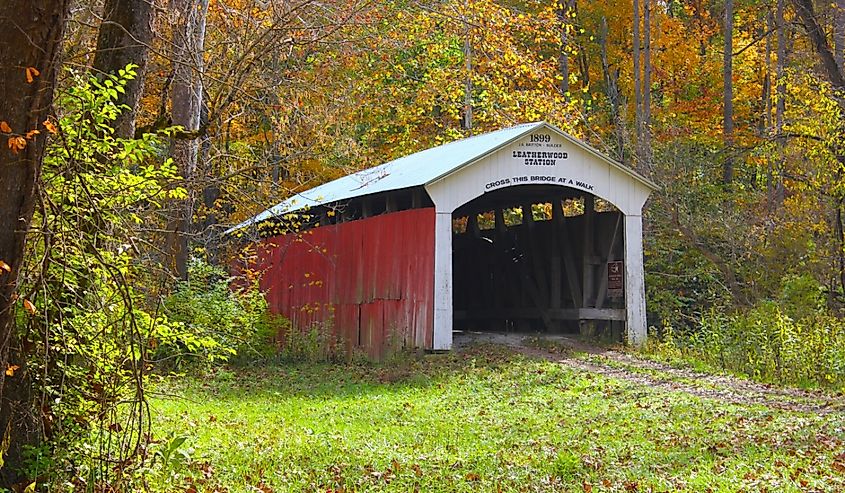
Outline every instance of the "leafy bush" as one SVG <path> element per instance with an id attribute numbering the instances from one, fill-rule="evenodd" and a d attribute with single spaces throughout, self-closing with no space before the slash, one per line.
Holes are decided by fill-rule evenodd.
<path id="1" fill-rule="evenodd" d="M 99 79 L 70 72 L 67 87 L 55 100 L 57 115 L 45 128 L 52 134 L 45 152 L 39 188 L 39 203 L 33 216 L 19 288 L 22 303 L 16 308 L 16 330 L 24 362 L 13 377 L 23 379 L 31 412 L 30 428 L 36 443 L 25 451 L 24 477 L 49 478 L 54 474 L 73 477 L 75 483 L 92 485 L 118 484 L 122 470 L 131 468 L 144 441 L 145 430 L 149 422 L 145 400 L 146 343 L 150 333 L 166 331 L 172 324 L 149 304 L 150 268 L 143 262 L 137 245 L 147 240 L 145 227 L 150 209 L 166 201 L 187 198 L 185 189 L 174 184 L 178 172 L 172 161 L 164 157 L 165 142 L 172 129 L 134 139 L 117 138 L 111 126 L 123 108 L 116 102 L 128 81 L 136 76 L 133 65 L 115 75 Z"/>
<path id="2" fill-rule="evenodd" d="M 284 328 L 285 320 L 269 314 L 266 300 L 256 285 L 232 290 L 232 280 L 222 269 L 194 258 L 189 265 L 189 280 L 180 283 L 172 294 L 164 302 L 164 311 L 169 321 L 177 323 L 171 333 L 159 333 L 153 358 L 164 365 L 180 367 L 188 363 L 197 364 L 203 362 L 211 363 L 222 360 L 242 363 L 266 359 L 274 355 L 275 349 L 270 341 Z"/>
<path id="3" fill-rule="evenodd" d="M 669 327 L 663 328 L 661 337 L 650 343 L 645 350 L 657 355 L 694 361 L 766 382 L 807 386 L 818 386 L 845 390 L 845 321 L 818 309 L 798 319 L 790 318 L 777 302 L 764 302 L 748 312 L 728 316 L 714 310 L 703 316 L 694 331 L 681 332 Z"/>

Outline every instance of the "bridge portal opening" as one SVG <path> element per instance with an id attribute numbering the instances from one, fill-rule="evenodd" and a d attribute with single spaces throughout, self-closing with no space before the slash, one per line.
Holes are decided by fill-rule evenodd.
<path id="1" fill-rule="evenodd" d="M 624 292 L 624 216 L 610 203 L 581 190 L 551 185 L 519 185 L 500 189 L 484 194 L 456 209 L 452 217 L 453 326 L 454 330 L 511 332 L 574 333 L 617 341 L 622 341 L 626 316 Z"/>

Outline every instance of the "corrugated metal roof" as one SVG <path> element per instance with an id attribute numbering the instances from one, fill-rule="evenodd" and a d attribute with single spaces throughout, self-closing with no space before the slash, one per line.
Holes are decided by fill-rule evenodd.
<path id="1" fill-rule="evenodd" d="M 459 140 L 412 154 L 332 181 L 294 195 L 265 211 L 229 229 L 225 234 L 256 223 L 291 212 L 371 194 L 425 185 L 438 180 L 465 166 L 542 127 L 551 129 L 573 143 L 626 172 L 634 178 L 652 188 L 658 188 L 654 183 L 555 127 L 544 122 L 533 122 Z"/>

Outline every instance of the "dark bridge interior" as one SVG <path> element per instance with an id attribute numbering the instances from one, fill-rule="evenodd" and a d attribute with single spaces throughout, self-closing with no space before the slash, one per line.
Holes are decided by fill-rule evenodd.
<path id="1" fill-rule="evenodd" d="M 457 209 L 453 215 L 453 286 L 454 328 L 458 330 L 501 331 L 581 332 L 586 335 L 598 335 L 615 340 L 621 340 L 625 316 L 623 292 L 618 285 L 620 278 L 612 276 L 609 286 L 608 271 L 620 266 L 608 263 L 624 259 L 623 216 L 615 207 L 589 193 L 566 187 L 543 185 L 522 185 L 509 187 L 487 193 Z"/>

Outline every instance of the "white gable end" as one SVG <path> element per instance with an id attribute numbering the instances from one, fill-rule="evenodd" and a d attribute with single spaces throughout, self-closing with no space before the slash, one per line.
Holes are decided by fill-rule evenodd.
<path id="1" fill-rule="evenodd" d="M 551 127 L 544 126 L 474 163 L 458 169 L 425 186 L 439 212 L 452 212 L 462 205 L 486 193 L 513 186 L 538 184 L 562 186 L 590 193 L 611 203 L 626 215 L 640 215 L 643 206 L 653 188 L 642 179 L 609 160 L 565 137 Z"/>

